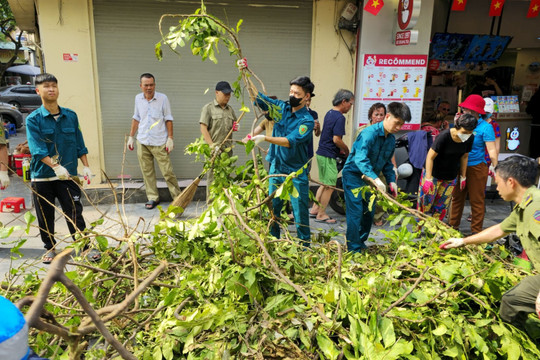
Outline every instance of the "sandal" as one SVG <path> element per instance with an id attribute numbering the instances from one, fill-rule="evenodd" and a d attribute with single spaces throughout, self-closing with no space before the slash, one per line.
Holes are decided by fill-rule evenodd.
<path id="1" fill-rule="evenodd" d="M 159 201 L 151 200 L 150 200 L 145 204 L 145 208 L 149 210 L 154 209 L 159 203 Z"/>
<path id="2" fill-rule="evenodd" d="M 315 222 L 322 223 L 332 224 L 336 224 L 337 222 L 338 221 L 330 217 L 327 218 L 323 219 L 315 219 Z"/>
<path id="3" fill-rule="evenodd" d="M 91 249 L 86 256 L 86 259 L 91 262 L 99 262 L 101 259 L 101 252 L 96 249 Z"/>
<path id="4" fill-rule="evenodd" d="M 50 264 L 54 259 L 57 254 L 56 253 L 54 249 L 50 249 L 52 250 L 46 250 L 43 256 L 42 257 L 42 263 L 45 264 Z"/>

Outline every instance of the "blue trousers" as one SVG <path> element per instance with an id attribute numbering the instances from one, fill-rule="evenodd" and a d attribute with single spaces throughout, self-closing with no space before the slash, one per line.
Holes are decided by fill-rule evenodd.
<path id="1" fill-rule="evenodd" d="M 373 220 L 375 205 L 370 212 L 368 205 L 371 193 L 367 192 L 366 195 L 367 201 L 362 198 L 361 191 L 356 198 L 351 191 L 367 184 L 357 174 L 349 172 L 343 171 L 342 179 L 345 198 L 347 229 L 346 234 L 348 251 L 359 252 L 367 248 L 365 242 L 369 236 Z"/>
<path id="2" fill-rule="evenodd" d="M 309 216 L 309 212 L 308 208 L 309 202 L 309 184 L 307 171 L 304 171 L 302 174 L 292 180 L 294 186 L 300 195 L 295 198 L 292 195 L 290 198 L 297 231 L 298 238 L 309 243 L 310 239 Z M 270 194 L 276 190 L 284 181 L 285 177 L 272 177 L 269 181 L 269 192 Z M 279 219 L 283 206 L 283 200 L 277 197 L 272 200 L 274 215 Z M 280 228 L 278 223 L 274 223 L 271 229 L 271 234 L 278 239 L 280 236 Z M 270 168 L 270 174 L 277 174 L 286 173 L 280 171 L 272 164 Z"/>

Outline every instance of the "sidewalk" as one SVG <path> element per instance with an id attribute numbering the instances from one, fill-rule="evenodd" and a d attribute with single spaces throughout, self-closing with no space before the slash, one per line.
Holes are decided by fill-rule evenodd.
<path id="1" fill-rule="evenodd" d="M 12 233 L 5 239 L 0 239 L 0 278 L 4 278 L 11 268 L 15 268 L 25 263 L 32 264 L 28 271 L 35 271 L 48 268 L 41 261 L 44 250 L 37 226 L 37 220 L 33 222 L 27 235 L 26 231 L 25 212 L 31 212 L 35 217 L 35 209 L 33 208 L 29 183 L 24 183 L 20 177 L 11 176 L 11 187 L 0 192 L 0 199 L 12 196 L 25 198 L 26 210 L 21 209 L 21 213 L 7 212 L 0 212 L 0 222 L 6 227 L 18 226 L 19 228 Z M 114 236 L 122 237 L 124 233 L 124 226 L 130 229 L 137 227 L 138 233 L 146 230 L 151 231 L 159 219 L 159 209 L 147 210 L 144 206 L 144 189 L 142 183 L 137 186 L 125 187 L 129 198 L 123 206 L 114 204 L 112 193 L 109 187 L 102 186 L 94 187 L 96 193 L 99 198 L 98 205 L 85 205 L 83 214 L 88 226 L 100 218 L 104 219 L 103 223 L 95 229 Z M 499 199 L 495 200 L 486 199 L 486 215 L 484 223 L 484 229 L 500 222 L 511 212 L 510 204 Z M 338 222 L 334 224 L 318 223 L 311 221 L 312 233 L 325 232 L 333 230 L 341 234 L 334 238 L 343 243 L 345 242 L 346 222 L 345 216 L 339 214 L 328 208 L 327 213 Z M 205 208 L 205 201 L 194 199 L 185 211 L 180 221 L 199 216 Z M 64 239 L 58 248 L 62 248 L 72 241 L 65 220 L 57 214 L 55 231 Z M 384 235 L 377 230 L 392 230 L 387 223 L 380 227 L 372 226 L 371 240 L 368 245 L 384 242 Z M 12 260 L 10 251 L 20 239 L 27 239 L 20 249 L 23 257 Z M 465 220 L 470 213 L 470 207 L 466 205 L 460 229 L 465 234 L 470 234 L 470 223 Z M 205 188 L 200 185 L 198 193 L 204 196 Z M 163 202 L 159 205 L 164 209 L 168 207 L 169 202 Z M 289 225 L 289 232 L 296 232 L 294 225 Z M 188 185 L 191 181 L 186 180 L 183 187 Z M 131 203 L 134 199 L 140 198 L 139 202 Z M 163 181 L 163 192 L 167 191 Z"/>

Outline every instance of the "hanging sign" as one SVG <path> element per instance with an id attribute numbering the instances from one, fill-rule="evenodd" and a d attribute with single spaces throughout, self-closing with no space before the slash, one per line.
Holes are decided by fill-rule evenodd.
<path id="1" fill-rule="evenodd" d="M 403 102 L 408 105 L 411 111 L 412 119 L 410 123 L 405 123 L 401 130 L 416 130 L 420 129 L 425 83 L 426 73 L 428 62 L 427 55 L 393 55 L 365 54 L 363 59 L 362 76 L 363 82 L 360 113 L 358 121 L 358 126 L 368 123 L 368 112 L 370 107 L 374 104 L 380 102 L 387 105 L 391 102 Z"/>
<path id="2" fill-rule="evenodd" d="M 400 31 L 398 30 L 395 34 L 394 45 L 399 46 L 414 44 L 418 43 L 418 30 L 411 30 L 416 24 L 419 17 L 421 6 L 421 0 L 399 0 L 397 15 L 397 21 Z"/>

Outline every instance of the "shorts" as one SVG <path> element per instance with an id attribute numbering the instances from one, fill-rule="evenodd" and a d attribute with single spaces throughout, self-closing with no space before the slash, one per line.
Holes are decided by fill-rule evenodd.
<path id="1" fill-rule="evenodd" d="M 317 154 L 317 159 L 319 174 L 319 180 L 322 184 L 332 186 L 336 186 L 337 182 L 338 172 L 336 163 L 336 159 L 323 156 Z"/>

